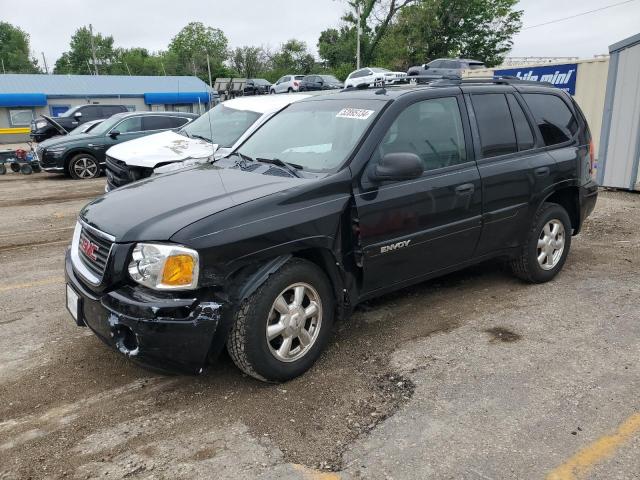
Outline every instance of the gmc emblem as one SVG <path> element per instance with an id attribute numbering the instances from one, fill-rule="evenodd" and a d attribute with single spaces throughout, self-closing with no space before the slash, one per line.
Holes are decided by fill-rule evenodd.
<path id="1" fill-rule="evenodd" d="M 84 253 L 88 257 L 96 262 L 97 258 L 96 252 L 99 250 L 99 246 L 85 238 L 82 238 L 80 242 L 80 248 Z"/>

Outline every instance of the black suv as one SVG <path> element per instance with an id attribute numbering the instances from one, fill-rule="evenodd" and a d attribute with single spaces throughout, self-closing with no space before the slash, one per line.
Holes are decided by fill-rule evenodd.
<path id="1" fill-rule="evenodd" d="M 243 95 L 247 96 L 254 95 L 260 95 L 269 94 L 269 90 L 272 84 L 265 79 L 255 78 L 253 79 L 247 79 L 247 80 L 243 89 Z"/>
<path id="2" fill-rule="evenodd" d="M 78 126 L 86 122 L 108 118 L 115 114 L 129 111 L 125 105 L 110 105 L 88 104 L 74 107 L 68 110 L 61 115 L 54 118 L 44 115 L 40 118 L 32 121 L 30 136 L 34 142 L 41 142 L 54 136 L 59 135 L 65 135 Z"/>
<path id="3" fill-rule="evenodd" d="M 568 94 L 551 87 L 507 80 L 441 82 L 437 85 L 349 91 L 311 97 L 292 104 L 270 119 L 227 158 L 188 169 L 164 174 L 122 187 L 83 207 L 66 257 L 67 305 L 78 325 L 87 325 L 97 336 L 137 362 L 165 369 L 198 372 L 226 346 L 238 368 L 260 380 L 284 381 L 303 373 L 314 363 L 329 340 L 334 319 L 347 316 L 358 302 L 489 259 L 508 259 L 516 275 L 529 282 L 545 282 L 554 278 L 564 265 L 572 240 L 594 207 L 598 189 L 592 178 L 593 156 L 590 133 L 581 110 Z"/>
<path id="4" fill-rule="evenodd" d="M 88 132 L 51 138 L 39 144 L 35 150 L 42 169 L 51 173 L 63 173 L 72 178 L 81 180 L 94 178 L 99 175 L 105 166 L 106 152 L 112 146 L 137 138 L 172 129 L 179 129 L 199 116 L 195 114 L 180 112 L 128 112 L 114 115 L 93 128 Z"/>

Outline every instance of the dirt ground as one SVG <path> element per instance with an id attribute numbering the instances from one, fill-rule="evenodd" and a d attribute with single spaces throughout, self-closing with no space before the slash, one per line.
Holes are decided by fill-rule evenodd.
<path id="1" fill-rule="evenodd" d="M 572 250 L 562 275 L 547 285 L 530 286 L 517 281 L 498 263 L 485 264 L 392 294 L 361 306 L 352 318 L 338 325 L 330 345 L 316 366 L 303 377 L 282 385 L 265 385 L 242 375 L 226 355 L 200 377 L 162 376 L 139 368 L 98 341 L 87 329 L 76 327 L 64 307 L 63 257 L 80 207 L 103 192 L 105 178 L 81 182 L 43 173 L 29 176 L 7 174 L 0 181 L 0 478 L 359 478 L 640 478 L 639 357 L 640 347 L 640 194 L 601 192 L 596 210 L 572 245 Z M 615 438 L 603 447 L 598 442 L 603 438 Z"/>

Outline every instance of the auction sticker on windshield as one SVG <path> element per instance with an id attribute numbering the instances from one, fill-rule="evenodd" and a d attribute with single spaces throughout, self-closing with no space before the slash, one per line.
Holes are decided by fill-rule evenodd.
<path id="1" fill-rule="evenodd" d="M 373 110 L 362 109 L 352 108 L 344 108 L 337 113 L 336 118 L 348 118 L 367 120 L 374 112 Z"/>

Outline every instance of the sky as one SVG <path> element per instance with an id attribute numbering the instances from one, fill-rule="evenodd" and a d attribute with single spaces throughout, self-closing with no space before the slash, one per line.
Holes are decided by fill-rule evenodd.
<path id="1" fill-rule="evenodd" d="M 284 0 L 266 1 L 245 0 L 238 2 L 195 0 L 181 0 L 177 2 L 162 0 L 112 0 L 106 1 L 64 0 L 31 2 L 10 0 L 0 0 L 0 19 L 19 26 L 30 34 L 33 53 L 40 59 L 43 51 L 50 66 L 68 48 L 70 37 L 78 26 L 92 24 L 96 32 L 113 35 L 116 45 L 122 47 L 144 47 L 152 51 L 166 49 L 171 38 L 188 22 L 197 21 L 223 30 L 229 40 L 230 46 L 261 45 L 277 48 L 281 43 L 291 38 L 304 39 L 312 53 L 317 54 L 317 39 L 322 30 L 339 24 L 341 15 L 347 7 L 346 0 Z M 618 0 L 521 0 L 517 8 L 525 10 L 523 21 L 525 29 L 515 37 L 511 56 L 565 56 L 589 58 L 596 54 L 608 53 L 608 45 L 640 32 L 640 0 L 569 20 L 534 28 L 526 27 L 591 10 L 622 1 Z"/>

